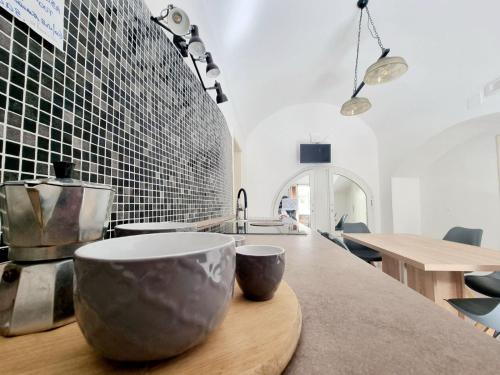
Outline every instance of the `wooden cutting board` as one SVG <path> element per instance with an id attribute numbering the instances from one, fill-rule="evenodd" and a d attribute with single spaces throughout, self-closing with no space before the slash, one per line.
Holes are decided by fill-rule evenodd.
<path id="1" fill-rule="evenodd" d="M 253 302 L 245 300 L 237 286 L 234 298 L 227 316 L 222 325 L 210 335 L 206 342 L 175 358 L 163 361 L 144 363 L 122 363 L 110 361 L 98 356 L 86 342 L 76 322 L 51 331 L 9 338 L 0 338 L 1 374 L 96 374 L 133 373 L 209 375 L 213 374 L 236 375 L 248 375 L 252 374 L 269 375 L 280 374 L 289 362 L 295 350 L 300 336 L 302 319 L 300 306 L 294 292 L 286 283 L 282 282 L 273 300 L 262 302 Z"/>

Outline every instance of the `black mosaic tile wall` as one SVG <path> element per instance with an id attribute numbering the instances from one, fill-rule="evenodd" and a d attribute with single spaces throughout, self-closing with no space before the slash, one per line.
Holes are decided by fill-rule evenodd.
<path id="1" fill-rule="evenodd" d="M 2 181 L 52 176 L 50 161 L 63 159 L 76 161 L 76 179 L 113 185 L 117 191 L 109 236 L 115 224 L 144 221 L 194 221 L 227 215 L 231 212 L 232 196 L 231 141 L 225 120 L 215 102 L 205 94 L 199 82 L 160 28 L 150 22 L 150 12 L 141 0 L 67 0 L 65 6 L 65 37 L 64 52 L 58 50 L 21 22 L 2 9 L 0 15 L 0 175 Z"/>

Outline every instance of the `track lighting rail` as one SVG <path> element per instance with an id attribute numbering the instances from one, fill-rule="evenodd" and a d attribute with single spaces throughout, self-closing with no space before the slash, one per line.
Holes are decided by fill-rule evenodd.
<path id="1" fill-rule="evenodd" d="M 206 76 L 209 78 L 216 78 L 220 73 L 220 69 L 215 63 L 211 53 L 207 51 L 203 42 L 199 35 L 199 31 L 198 26 L 190 23 L 188 15 L 181 9 L 171 4 L 162 11 L 158 17 L 152 16 L 150 18 L 154 23 L 158 25 L 173 36 L 172 42 L 179 52 L 184 58 L 190 57 L 204 91 L 215 89 L 217 93 L 216 98 L 217 105 L 227 101 L 227 97 L 223 92 L 220 83 L 216 81 L 214 86 L 207 88 L 200 73 L 197 62 L 201 62 L 206 64 Z"/>

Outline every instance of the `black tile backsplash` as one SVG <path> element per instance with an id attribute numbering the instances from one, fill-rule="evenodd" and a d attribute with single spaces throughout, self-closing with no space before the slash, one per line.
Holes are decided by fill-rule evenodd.
<path id="1" fill-rule="evenodd" d="M 195 221 L 227 215 L 231 212 L 232 195 L 231 138 L 224 118 L 216 104 L 203 90 L 199 82 L 160 28 L 149 20 L 151 15 L 143 0 L 67 0 L 65 6 L 65 52 L 60 51 L 2 9 L 0 15 L 0 152 L 2 181 L 52 176 L 50 162 L 54 160 L 73 160 L 77 165 L 75 178 L 114 186 L 116 193 L 109 236 L 115 224 L 144 221 Z"/>

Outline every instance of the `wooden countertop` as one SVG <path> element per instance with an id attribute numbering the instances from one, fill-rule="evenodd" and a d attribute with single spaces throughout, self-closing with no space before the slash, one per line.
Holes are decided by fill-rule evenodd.
<path id="1" fill-rule="evenodd" d="M 470 322 L 459 319 L 416 292 L 352 255 L 316 233 L 306 236 L 272 236 L 258 235 L 246 236 L 246 244 L 272 244 L 284 247 L 287 251 L 285 278 L 295 291 L 301 304 L 303 316 L 303 328 L 299 346 L 285 374 L 465 374 L 475 373 L 496 374 L 500 365 L 500 342 L 475 329 Z"/>
<path id="2" fill-rule="evenodd" d="M 343 233 L 344 238 L 361 244 L 397 259 L 401 260 L 418 268 L 427 271 L 496 271 L 500 270 L 500 251 L 483 248 L 464 244 L 409 234 L 364 234 Z"/>

